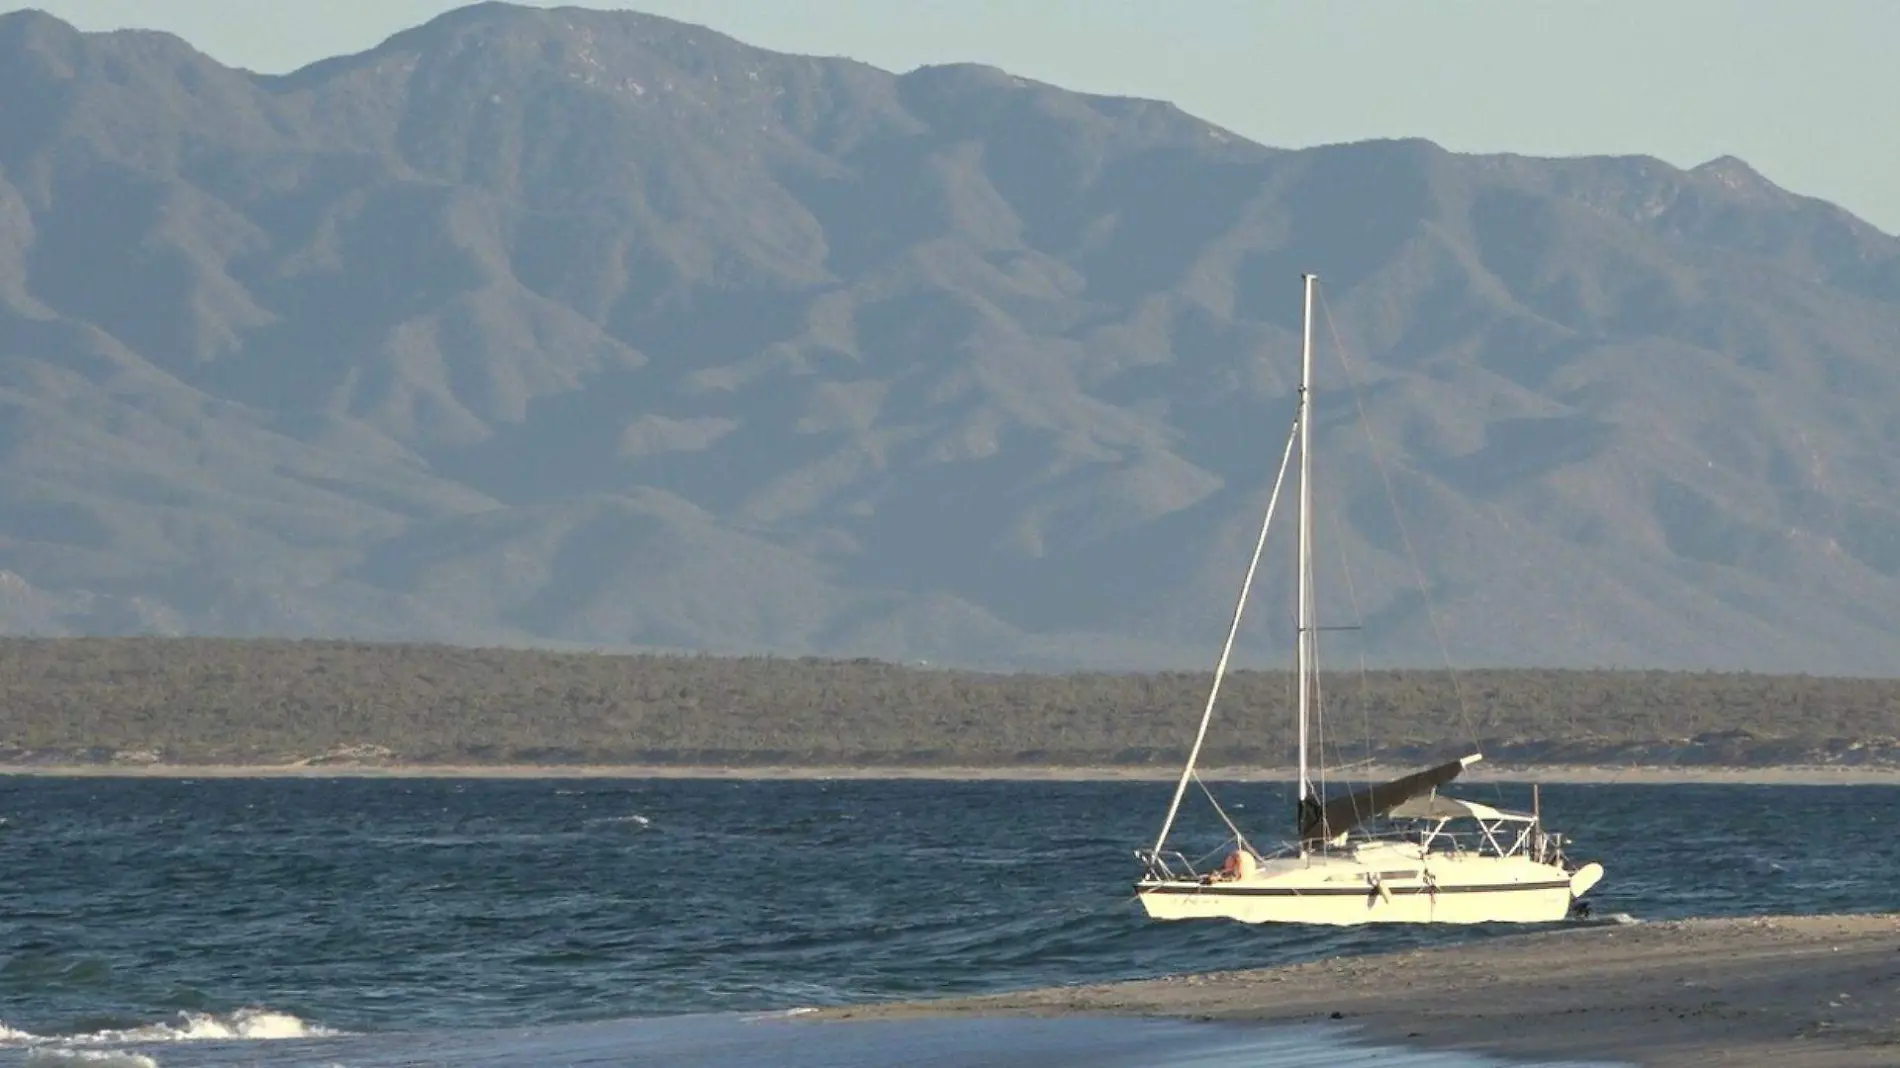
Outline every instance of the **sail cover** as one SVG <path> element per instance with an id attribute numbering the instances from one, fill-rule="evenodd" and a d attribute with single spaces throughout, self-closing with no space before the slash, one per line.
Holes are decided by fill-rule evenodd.
<path id="1" fill-rule="evenodd" d="M 1301 823 L 1300 832 L 1303 843 L 1314 844 L 1334 838 L 1369 820 L 1383 815 L 1408 800 L 1428 793 L 1452 781 L 1470 764 L 1482 759 L 1481 754 L 1474 754 L 1337 798 L 1324 804 L 1315 815 L 1309 808 Z"/>

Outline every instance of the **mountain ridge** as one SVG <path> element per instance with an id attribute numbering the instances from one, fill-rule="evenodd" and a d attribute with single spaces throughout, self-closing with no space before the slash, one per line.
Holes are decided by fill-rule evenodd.
<path id="1" fill-rule="evenodd" d="M 1077 94 L 973 64 L 890 74 L 861 63 L 770 53 L 692 25 L 644 15 L 486 4 L 451 12 L 367 50 L 271 77 L 230 70 L 166 35 L 83 35 L 46 15 L 0 15 L 0 93 L 27 104 L 0 121 L 0 570 L 0 630 L 16 633 L 211 633 L 870 656 L 1007 667 L 1197 667 L 1217 648 L 1291 415 L 1302 270 L 1323 279 L 1316 409 L 1323 597 L 1364 624 L 1371 661 L 1890 673 L 1890 634 L 1900 623 L 1900 485 L 1900 242 L 1832 205 L 1784 191 L 1729 156 L 1684 171 L 1647 157 L 1467 156 L 1413 138 L 1288 150 L 1257 145 L 1163 103 Z M 1276 664 L 1287 655 L 1287 525 L 1278 519 L 1241 659 Z"/>

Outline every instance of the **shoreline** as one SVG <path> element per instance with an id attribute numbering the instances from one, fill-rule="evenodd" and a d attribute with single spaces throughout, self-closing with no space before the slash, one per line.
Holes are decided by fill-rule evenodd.
<path id="1" fill-rule="evenodd" d="M 851 780 L 973 782 L 1172 782 L 1180 770 L 1160 767 L 981 766 L 595 765 L 340 763 L 265 764 L 0 764 L 0 778 L 270 779 L 598 779 L 788 781 Z M 1755 767 L 1714 766 L 1478 765 L 1460 777 L 1459 783 L 1485 783 L 1699 785 L 1900 785 L 1900 767 L 1779 765 Z M 1198 777 L 1213 782 L 1291 782 L 1296 775 L 1292 768 L 1207 768 Z M 1369 766 L 1353 769 L 1353 781 L 1374 781 L 1403 775 L 1416 768 Z"/>
<path id="2" fill-rule="evenodd" d="M 1279 967 L 1104 984 L 1035 989 L 994 995 L 816 1009 L 800 1017 L 812 1022 L 961 1017 L 1109 1015 L 1268 1024 L 1316 1024 L 1348 1027 L 1363 1041 L 1384 1046 L 1465 1051 L 1494 1056 L 1679 1068 L 1716 1064 L 1815 1068 L 1900 1062 L 1900 913 L 1586 924 L 1489 938 L 1455 945 L 1329 959 Z"/>

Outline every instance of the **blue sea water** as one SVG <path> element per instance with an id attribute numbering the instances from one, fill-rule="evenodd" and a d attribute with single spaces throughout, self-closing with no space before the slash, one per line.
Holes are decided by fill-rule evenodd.
<path id="1" fill-rule="evenodd" d="M 1342 1045 L 1351 1035 L 1151 1021 L 1043 1020 L 821 1024 L 797 1019 L 801 1007 L 1233 968 L 1499 935 L 1497 928 L 1310 929 L 1146 922 L 1130 897 L 1134 850 L 1153 836 L 1171 784 L 557 780 L 205 780 L 0 778 L 0 1065 L 568 1065 L 1177 1064 L 1463 1064 L 1471 1057 L 1399 1054 Z M 1873 911 L 1889 908 L 1900 848 L 1881 828 L 1900 802 L 1900 787 L 1545 786 L 1546 821 L 1574 837 L 1573 856 L 1603 860 L 1609 873 L 1592 895 L 1597 913 L 1646 919 L 1773 912 Z M 1284 785 L 1221 785 L 1220 799 L 1249 826 L 1272 828 L 1291 810 Z M 1462 795 L 1523 807 L 1528 787 L 1470 785 Z M 1190 811 L 1209 849 L 1219 842 L 1216 821 Z"/>

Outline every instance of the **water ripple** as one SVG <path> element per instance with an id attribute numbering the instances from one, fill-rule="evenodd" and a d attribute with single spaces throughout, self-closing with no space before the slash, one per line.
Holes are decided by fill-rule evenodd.
<path id="1" fill-rule="evenodd" d="M 129 1032 L 192 1018 L 225 1019 L 249 1005 L 352 1033 L 535 1026 L 675 1013 L 745 1011 L 1220 969 L 1493 936 L 1495 928 L 1300 929 L 1146 922 L 1131 901 L 1132 851 L 1152 834 L 1170 788 L 1160 783 L 242 781 L 58 780 L 0 778 L 0 871 L 0 1026 L 35 1035 Z M 1871 831 L 1900 801 L 1895 787 L 1546 786 L 1544 809 L 1610 869 L 1594 898 L 1599 915 L 1668 916 L 1889 908 L 1900 843 Z M 1233 788 L 1248 813 L 1288 811 L 1276 784 Z M 1218 844 L 1218 824 L 1189 846 Z"/>

